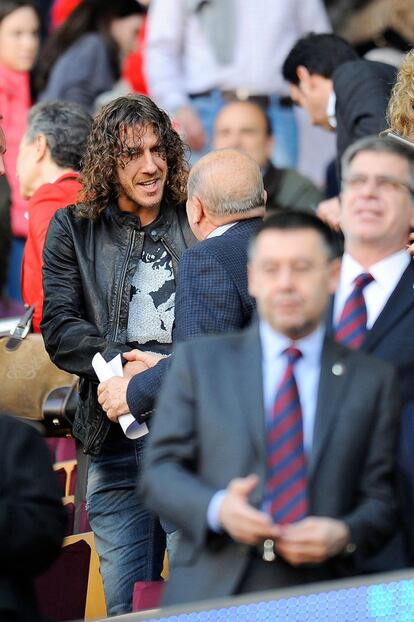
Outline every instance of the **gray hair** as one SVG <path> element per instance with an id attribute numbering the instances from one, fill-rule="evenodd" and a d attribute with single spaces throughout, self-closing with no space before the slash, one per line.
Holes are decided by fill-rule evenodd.
<path id="1" fill-rule="evenodd" d="M 197 194 L 201 197 L 207 209 L 218 216 L 230 216 L 245 213 L 265 206 L 265 196 L 263 178 L 260 169 L 254 160 L 245 154 L 231 150 L 224 149 L 207 155 L 200 162 L 190 173 L 188 181 L 188 199 Z M 236 155 L 236 160 L 243 159 L 246 165 L 245 175 L 241 174 L 240 169 L 236 168 L 233 176 L 231 157 L 232 153 Z M 225 169 L 233 183 L 219 183 L 220 175 Z M 222 153 L 223 158 L 219 157 Z"/>
<path id="2" fill-rule="evenodd" d="M 80 169 L 80 164 L 86 148 L 86 142 L 92 126 L 92 117 L 80 105 L 71 102 L 51 101 L 37 104 L 30 109 L 28 117 L 28 124 L 25 137 L 28 143 L 33 143 L 38 135 L 44 135 L 53 161 L 62 168 Z"/>
<path id="3" fill-rule="evenodd" d="M 409 167 L 409 171 L 410 179 L 409 184 L 411 189 L 411 196 L 414 197 L 414 150 L 386 135 L 380 136 L 370 136 L 359 139 L 348 147 L 344 153 L 341 160 L 342 180 L 342 185 L 348 174 L 351 162 L 359 152 L 365 152 L 388 153 L 400 156 L 406 160 Z"/>

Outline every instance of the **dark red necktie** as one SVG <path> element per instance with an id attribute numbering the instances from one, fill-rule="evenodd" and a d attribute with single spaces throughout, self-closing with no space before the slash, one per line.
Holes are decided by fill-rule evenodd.
<path id="1" fill-rule="evenodd" d="M 268 473 L 266 488 L 266 499 L 269 511 L 275 523 L 290 523 L 304 518 L 308 512 L 308 501 L 306 477 L 306 468 L 303 443 L 303 435 L 302 414 L 298 391 L 294 374 L 294 366 L 296 362 L 302 355 L 298 348 L 290 347 L 283 351 L 287 358 L 287 366 L 277 391 L 267 431 Z"/>
<path id="2" fill-rule="evenodd" d="M 363 293 L 365 287 L 374 280 L 371 274 L 367 273 L 363 273 L 357 277 L 354 282 L 354 288 L 346 301 L 341 315 L 335 331 L 335 340 L 351 348 L 356 349 L 360 348 L 365 338 L 367 330 L 367 310 Z"/>

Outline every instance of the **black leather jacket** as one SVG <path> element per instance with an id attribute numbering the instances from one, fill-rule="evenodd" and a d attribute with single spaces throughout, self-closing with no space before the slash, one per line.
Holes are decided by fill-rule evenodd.
<path id="1" fill-rule="evenodd" d="M 97 379 L 91 364 L 94 354 L 100 351 L 106 361 L 131 348 L 126 344 L 130 285 L 142 252 L 144 234 L 140 229 L 139 219 L 133 214 L 120 211 L 116 205 L 110 205 L 96 221 L 78 215 L 74 205 L 57 211 L 50 225 L 43 253 L 44 266 L 43 270 L 44 304 L 41 326 L 46 348 L 52 360 L 57 366 L 80 376 L 80 396 L 73 427 L 73 435 L 82 442 L 85 453 L 99 454 L 111 424 L 96 400 Z M 163 203 L 159 218 L 147 232 L 154 241 L 161 241 L 172 259 L 173 269 L 176 273 L 179 259 L 183 251 L 194 243 L 195 239 L 188 224 L 184 206 L 173 206 Z"/>

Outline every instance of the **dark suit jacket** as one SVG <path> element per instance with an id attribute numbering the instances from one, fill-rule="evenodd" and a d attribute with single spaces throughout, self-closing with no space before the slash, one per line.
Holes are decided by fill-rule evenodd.
<path id="1" fill-rule="evenodd" d="M 271 210 L 277 208 L 293 208 L 301 210 L 315 211 L 318 204 L 325 198 L 323 192 L 312 183 L 314 182 L 292 169 L 282 169 L 274 167 L 271 162 L 268 162 L 263 177 L 264 184 L 267 194 L 267 198 L 266 209 Z"/>
<path id="2" fill-rule="evenodd" d="M 401 390 L 402 407 L 401 434 L 399 449 L 399 463 L 400 501 L 402 505 L 403 515 L 410 551 L 410 561 L 414 562 L 414 530 L 413 526 L 414 488 L 414 469 L 413 460 L 414 434 L 414 276 L 414 261 L 412 260 L 403 274 L 400 280 L 373 326 L 368 332 L 366 339 L 362 346 L 362 351 L 372 354 L 392 364 L 396 368 Z M 333 299 L 327 318 L 327 332 L 333 332 Z"/>
<path id="3" fill-rule="evenodd" d="M 195 336 L 228 332 L 243 328 L 250 323 L 255 307 L 254 301 L 248 293 L 247 278 L 247 248 L 249 239 L 260 222 L 260 217 L 241 221 L 229 229 L 221 236 L 209 238 L 195 245 L 183 253 L 179 267 L 176 290 L 174 342 L 186 340 Z M 138 418 L 145 418 L 153 408 L 154 402 L 170 363 L 170 359 L 165 359 L 154 367 L 134 377 L 128 385 L 127 400 L 132 414 Z"/>
<path id="4" fill-rule="evenodd" d="M 365 136 L 377 134 L 387 126 L 385 116 L 391 89 L 395 81 L 397 69 L 385 63 L 361 59 L 346 62 L 340 65 L 332 75 L 333 88 L 336 95 L 337 145 L 337 157 L 339 161 L 346 148 L 356 140 Z"/>
<path id="5" fill-rule="evenodd" d="M 253 326 L 244 332 L 181 344 L 177 351 L 159 401 L 147 450 L 141 491 L 148 506 L 182 530 L 176 566 L 172 568 L 166 591 L 166 604 L 231 595 L 234 591 L 250 558 L 248 548 L 233 541 L 225 534 L 212 534 L 207 527 L 207 509 L 214 492 L 226 488 L 231 479 L 257 473 L 261 482 L 252 497 L 252 503 L 260 508 L 264 492 L 266 465 L 265 429 L 260 341 L 257 327 Z M 324 345 L 312 451 L 309 466 L 310 514 L 341 519 L 349 526 L 357 551 L 344 569 L 344 559 L 336 558 L 322 565 L 325 574 L 315 573 L 316 578 L 336 577 L 353 571 L 351 566 L 371 551 L 377 549 L 394 527 L 394 497 L 392 483 L 398 416 L 398 390 L 393 369 L 383 362 L 349 350 L 327 339 Z M 302 582 L 299 568 L 298 583 Z"/>
<path id="6" fill-rule="evenodd" d="M 40 435 L 30 426 L 5 415 L 0 415 L 0 555 L 1 562 L 0 577 L 0 621 L 16 620 L 23 622 L 37 622 L 40 618 L 37 610 L 33 582 L 34 576 L 44 571 L 59 554 L 66 523 L 66 514 L 62 504 L 58 482 L 53 472 L 48 449 Z"/>

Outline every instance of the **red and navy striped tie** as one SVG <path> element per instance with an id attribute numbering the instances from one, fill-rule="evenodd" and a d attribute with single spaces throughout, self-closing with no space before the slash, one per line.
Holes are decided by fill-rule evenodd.
<path id="1" fill-rule="evenodd" d="M 367 273 L 363 273 L 354 279 L 354 288 L 346 301 L 341 315 L 335 331 L 335 340 L 351 348 L 356 349 L 360 348 L 365 338 L 367 330 L 366 324 L 367 322 L 367 310 L 363 293 L 365 287 L 374 280 L 371 274 Z"/>
<path id="2" fill-rule="evenodd" d="M 303 355 L 296 347 L 289 347 L 283 352 L 287 357 L 287 366 L 277 391 L 273 408 L 268 424 L 267 439 L 268 476 L 266 486 L 266 498 L 270 513 L 275 523 L 285 524 L 299 520 L 305 517 L 308 512 L 308 501 L 306 477 L 306 468 L 303 441 L 302 413 L 298 391 L 294 374 L 294 364 Z"/>

